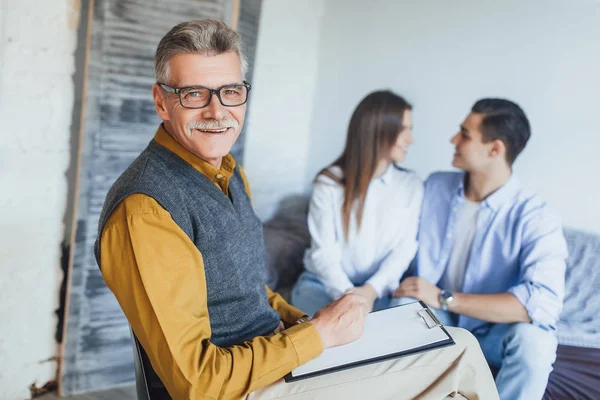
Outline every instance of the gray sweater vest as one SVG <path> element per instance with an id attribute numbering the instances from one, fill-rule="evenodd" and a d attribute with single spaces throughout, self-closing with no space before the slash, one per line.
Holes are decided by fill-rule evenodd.
<path id="1" fill-rule="evenodd" d="M 229 184 L 230 199 L 211 181 L 175 154 L 152 140 L 149 145 L 117 180 L 108 192 L 100 218 L 98 239 L 95 248 L 96 259 L 100 266 L 100 236 L 107 219 L 119 203 L 129 195 L 140 193 L 151 197 L 170 213 L 174 221 L 187 235 L 202 254 L 206 279 L 209 317 L 212 331 L 211 343 L 223 347 L 239 343 L 271 332 L 279 325 L 280 316 L 268 303 L 265 287 L 266 277 L 262 224 L 254 212 L 237 167 Z"/>

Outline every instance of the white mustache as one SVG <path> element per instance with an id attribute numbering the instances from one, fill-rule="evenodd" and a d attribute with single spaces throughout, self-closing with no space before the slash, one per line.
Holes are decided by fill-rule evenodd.
<path id="1" fill-rule="evenodd" d="M 188 123 L 186 127 L 188 131 L 188 135 L 191 136 L 193 129 L 206 130 L 216 130 L 228 128 L 238 128 L 239 124 L 234 118 L 226 117 L 221 120 L 210 120 L 192 121 Z"/>

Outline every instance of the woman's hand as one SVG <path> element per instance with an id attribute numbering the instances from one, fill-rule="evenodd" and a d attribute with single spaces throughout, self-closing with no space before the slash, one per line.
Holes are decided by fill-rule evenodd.
<path id="1" fill-rule="evenodd" d="M 371 312 L 373 308 L 374 302 L 378 297 L 378 295 L 373 286 L 369 284 L 365 284 L 365 285 L 348 290 L 347 293 L 354 293 L 358 295 L 364 302 L 367 307 L 369 312 Z"/>

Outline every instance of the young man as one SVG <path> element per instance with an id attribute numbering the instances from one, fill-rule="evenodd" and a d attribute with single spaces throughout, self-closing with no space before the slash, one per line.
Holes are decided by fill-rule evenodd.
<path id="1" fill-rule="evenodd" d="M 265 286 L 264 248 L 261 223 L 252 209 L 246 177 L 229 152 L 243 127 L 250 84 L 244 80 L 246 65 L 239 35 L 219 21 L 203 20 L 180 23 L 162 38 L 155 56 L 156 82 L 152 91 L 157 113 L 163 121 L 149 145 L 115 183 L 108 193 L 100 219 L 96 256 L 106 283 L 115 295 L 159 378 L 173 399 L 238 399 L 247 396 L 258 399 L 281 398 L 390 398 L 441 398 L 457 390 L 469 398 L 497 399 L 497 391 L 478 344 L 471 334 L 460 328 L 450 331 L 457 344 L 449 348 L 289 384 L 281 379 L 291 370 L 320 354 L 324 349 L 353 341 L 361 336 L 368 307 L 360 294 L 347 294 L 318 311 L 312 321 Z"/>
<path id="2" fill-rule="evenodd" d="M 517 104 L 504 99 L 482 99 L 476 103 L 451 142 L 456 146 L 452 165 L 464 171 L 433 173 L 426 182 L 419 232 L 419 248 L 416 260 L 416 276 L 404 279 L 394 295 L 414 297 L 437 309 L 441 322 L 470 330 L 478 339 L 489 363 L 500 369 L 495 380 L 502 400 L 541 399 L 554 361 L 557 344 L 555 333 L 557 320 L 562 308 L 567 251 L 560 220 L 547 204 L 535 194 L 523 188 L 513 173 L 511 166 L 530 138 L 530 127 L 527 117 Z"/>

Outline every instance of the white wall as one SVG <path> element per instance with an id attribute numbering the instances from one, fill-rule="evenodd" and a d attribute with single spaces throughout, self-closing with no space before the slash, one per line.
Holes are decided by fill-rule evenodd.
<path id="1" fill-rule="evenodd" d="M 281 199 L 289 194 L 303 191 L 305 186 L 305 173 L 309 160 L 308 151 L 311 116 L 314 101 L 323 1 L 319 0 L 300 1 L 292 0 L 263 0 L 249 110 L 247 135 L 245 144 L 244 165 L 253 193 L 253 203 L 260 218 L 265 219 L 272 215 Z"/>
<path id="2" fill-rule="evenodd" d="M 7 400 L 29 398 L 28 386 L 35 382 L 40 386 L 56 377 L 56 361 L 47 361 L 58 354 L 55 339 L 56 323 L 54 312 L 58 306 L 58 295 L 61 276 L 59 265 L 59 252 L 64 230 L 63 221 L 67 191 L 65 174 L 70 156 L 69 141 L 73 95 L 72 79 L 76 31 L 79 20 L 79 0 L 38 1 L 34 0 L 0 0 L 0 181 L 3 185 L 0 194 L 0 317 L 2 324 L 0 331 L 0 398 Z"/>
<path id="3" fill-rule="evenodd" d="M 318 59 L 317 98 L 313 110 L 306 170 L 304 181 L 307 186 L 316 172 L 340 154 L 345 138 L 345 132 L 352 110 L 366 93 L 376 89 L 389 88 L 403 95 L 414 104 L 415 144 L 410 151 L 406 165 L 414 169 L 424 178 L 433 170 L 450 168 L 452 149 L 449 140 L 476 99 L 489 96 L 507 97 L 518 102 L 529 116 L 533 130 L 532 138 L 514 168 L 524 184 L 537 191 L 562 213 L 565 224 L 600 233 L 600 158 L 597 154 L 600 143 L 598 112 L 600 99 L 600 1 L 521 1 L 483 2 L 474 0 L 454 2 L 433 1 L 331 0 L 326 2 Z"/>

